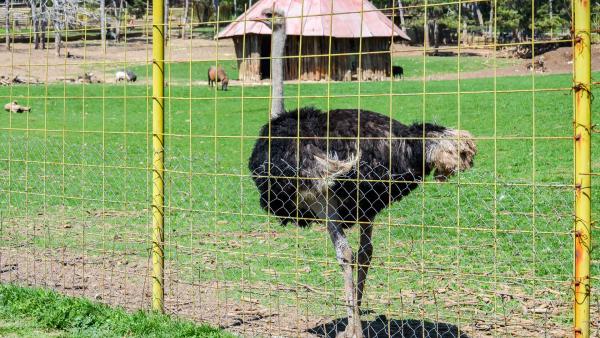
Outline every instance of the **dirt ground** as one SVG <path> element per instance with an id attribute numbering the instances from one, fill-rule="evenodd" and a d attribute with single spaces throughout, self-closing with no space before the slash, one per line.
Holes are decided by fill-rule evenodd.
<path id="1" fill-rule="evenodd" d="M 16 282 L 22 284 L 51 288 L 69 296 L 79 296 L 115 306 L 121 306 L 129 310 L 147 309 L 151 301 L 151 269 L 150 260 L 143 261 L 124 254 L 114 254 L 104 259 L 73 254 L 66 250 L 11 249 L 2 251 L 0 255 L 0 282 Z M 326 323 L 323 318 L 292 315 L 298 313 L 281 307 L 274 309 L 262 306 L 255 300 L 250 298 L 237 301 L 228 300 L 225 295 L 234 291 L 233 286 L 223 282 L 218 282 L 194 285 L 178 282 L 177 271 L 165 270 L 166 301 L 165 308 L 167 313 L 176 314 L 201 323 L 207 323 L 244 336 L 310 336 L 306 331 L 322 322 Z"/>
<path id="2" fill-rule="evenodd" d="M 129 65 L 149 64 L 152 60 L 152 50 L 151 41 L 144 39 L 136 39 L 120 44 L 109 44 L 105 51 L 97 41 L 83 43 L 79 42 L 68 43 L 62 50 L 60 57 L 55 55 L 54 50 L 35 50 L 31 44 L 17 43 L 13 44 L 10 52 L 0 49 L 0 75 L 11 77 L 18 75 L 32 77 L 46 83 L 76 78 L 86 72 L 92 72 L 98 76 L 102 82 L 114 82 L 114 68 L 125 68 Z M 172 39 L 168 43 L 165 53 L 166 59 L 172 61 L 190 61 L 215 60 L 218 53 L 219 59 L 230 59 L 235 58 L 232 40 L 224 40 L 218 41 L 203 39 L 184 40 L 180 39 Z"/>
<path id="3" fill-rule="evenodd" d="M 151 269 L 150 260 L 141 258 L 135 253 L 111 252 L 102 257 L 75 253 L 63 248 L 53 250 L 28 247 L 2 249 L 0 253 L 0 283 L 10 282 L 50 288 L 67 295 L 84 297 L 111 305 L 121 306 L 129 310 L 147 309 L 151 301 Z M 342 331 L 346 322 L 344 318 L 313 316 L 291 306 L 276 304 L 269 305 L 251 297 L 231 296 L 242 287 L 244 293 L 250 294 L 254 291 L 274 290 L 294 295 L 298 290 L 282 285 L 252 285 L 218 281 L 195 284 L 181 282 L 180 273 L 175 265 L 170 264 L 165 272 L 166 302 L 165 306 L 167 313 L 178 315 L 198 322 L 220 327 L 228 331 L 247 337 L 265 336 L 278 337 L 335 337 L 336 331 Z M 508 318 L 482 318 L 460 328 L 461 337 L 489 337 L 496 336 L 529 337 L 537 336 L 564 337 L 569 335 L 569 328 L 549 321 L 542 323 L 515 314 Z M 458 330 L 456 326 L 444 323 L 421 322 L 416 320 L 387 319 L 383 314 L 363 322 L 368 337 L 422 337 L 423 329 L 433 337 L 458 337 Z M 538 311 L 541 316 L 545 313 L 569 313 L 569 303 L 559 307 L 529 297 L 510 292 L 511 297 L 522 297 L 523 307 Z M 468 294 L 448 295 L 458 303 L 468 302 Z M 319 298 L 318 291 L 308 289 L 308 297 Z"/>
<path id="4" fill-rule="evenodd" d="M 92 72 L 103 82 L 114 82 L 114 69 L 136 64 L 151 63 L 152 57 L 151 42 L 143 37 L 119 44 L 110 44 L 104 51 L 98 42 L 70 42 L 62 49 L 62 56 L 56 57 L 53 50 L 34 50 L 31 44 L 15 43 L 10 52 L 0 50 L 0 75 L 11 77 L 19 75 L 33 78 L 45 83 L 74 79 L 86 72 Z M 231 59 L 236 58 L 232 40 L 222 40 L 218 41 L 198 38 L 191 39 L 171 39 L 168 43 L 165 53 L 167 61 L 203 61 L 219 59 Z M 563 47 L 535 57 L 544 60 L 545 74 L 568 73 L 572 70 L 571 48 Z M 489 69 L 473 72 L 460 72 L 460 79 L 515 75 L 530 75 L 531 71 L 526 67 L 531 64 L 531 60 L 520 60 L 516 67 Z M 422 49 L 418 47 L 409 47 L 396 44 L 393 49 L 394 54 L 399 56 L 422 55 Z M 600 71 L 600 45 L 593 45 L 592 50 L 592 66 L 594 71 Z M 462 48 L 461 52 L 468 55 L 492 56 L 492 50 Z M 432 75 L 427 80 L 453 80 L 459 77 L 456 73 Z M 451 55 L 457 50 L 453 49 Z"/>
<path id="5" fill-rule="evenodd" d="M 572 72 L 572 49 L 569 47 L 563 47 L 535 56 L 534 61 L 542 60 L 544 65 L 544 71 L 535 71 L 536 74 L 563 74 Z M 489 78 L 505 76 L 524 76 L 531 75 L 532 71 L 527 67 L 532 65 L 532 59 L 520 59 L 515 67 L 499 68 L 495 70 L 491 68 L 483 70 L 471 72 L 460 72 L 460 79 L 483 78 Z M 592 71 L 600 71 L 600 45 L 597 44 L 592 46 Z M 439 74 L 428 76 L 427 80 L 456 80 L 459 75 L 455 73 L 449 74 Z M 485 50 L 467 49 L 462 51 L 469 55 L 476 55 L 492 57 L 492 50 Z"/>

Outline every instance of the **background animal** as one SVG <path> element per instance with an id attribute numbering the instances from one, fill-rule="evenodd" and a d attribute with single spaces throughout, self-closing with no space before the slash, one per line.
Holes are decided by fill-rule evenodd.
<path id="1" fill-rule="evenodd" d="M 218 68 L 214 66 L 210 66 L 208 70 L 208 84 L 211 88 L 217 82 L 221 82 L 221 88 L 223 91 L 227 91 L 228 87 L 229 80 L 226 73 L 224 69 L 220 66 Z"/>
<path id="2" fill-rule="evenodd" d="M 526 67 L 527 67 L 528 70 L 534 70 L 542 73 L 546 71 L 545 62 L 544 63 L 544 58 L 542 55 L 540 58 L 533 60 L 533 63 L 528 63 Z"/>
<path id="3" fill-rule="evenodd" d="M 126 81 L 129 82 L 135 82 L 137 79 L 137 75 L 133 72 L 129 70 L 120 70 L 115 73 L 115 78 L 116 82 Z"/>
<path id="4" fill-rule="evenodd" d="M 396 78 L 402 79 L 404 76 L 404 71 L 402 66 L 392 66 L 392 75 L 394 79 L 398 79 Z"/>
<path id="5" fill-rule="evenodd" d="M 19 105 L 17 101 L 12 101 L 12 102 L 5 104 L 4 107 L 5 111 L 16 113 L 29 112 L 31 111 L 31 108 L 27 106 L 23 106 Z"/>
<path id="6" fill-rule="evenodd" d="M 95 73 L 87 73 L 87 72 L 82 75 L 84 76 L 79 75 L 77 78 L 76 82 L 81 83 L 100 83 L 101 81 L 93 74 Z"/>
<path id="7" fill-rule="evenodd" d="M 326 112 L 311 107 L 285 112 L 283 93 L 283 69 L 282 58 L 286 39 L 284 12 L 265 10 L 260 19 L 272 28 L 272 90 L 271 121 L 263 126 L 249 160 L 249 169 L 260 195 L 261 208 L 279 217 L 283 224 L 291 222 L 304 227 L 313 222 L 324 222 L 334 246 L 338 262 L 342 268 L 348 323 L 341 337 L 363 337 L 359 311 L 372 254 L 372 223 L 379 212 L 408 194 L 432 172 L 437 180 L 443 180 L 457 172 L 468 169 L 473 165 L 476 148 L 470 133 L 433 124 L 418 124 L 406 125 L 376 112 L 354 109 L 333 110 Z M 357 223 L 360 228 L 360 245 L 355 256 L 346 236 L 346 231 Z M 354 278 L 354 269 L 358 270 L 356 284 Z"/>

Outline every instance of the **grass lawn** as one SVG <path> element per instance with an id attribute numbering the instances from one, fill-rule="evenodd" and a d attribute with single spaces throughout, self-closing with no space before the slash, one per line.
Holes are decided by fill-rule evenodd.
<path id="1" fill-rule="evenodd" d="M 43 338 L 50 337 L 64 337 L 65 333 L 60 330 L 55 330 L 43 328 L 40 328 L 36 321 L 29 319 L 2 318 L 2 322 L 0 324 L 0 336 L 5 337 L 22 337 L 30 338 L 39 337 Z"/>
<path id="2" fill-rule="evenodd" d="M 425 74 L 425 76 L 447 74 L 457 74 L 458 69 L 462 72 L 470 72 L 493 68 L 494 66 L 494 60 L 490 58 L 475 56 L 448 57 L 430 56 L 425 57 L 405 56 L 398 56 L 393 58 L 393 65 L 401 65 L 404 69 L 404 75 L 408 78 L 417 79 Z M 229 59 L 221 60 L 182 62 L 168 63 L 165 72 L 165 78 L 170 84 L 183 85 L 187 84 L 191 81 L 206 81 L 208 68 L 217 63 L 223 67 L 227 73 L 230 79 L 238 79 L 237 61 Z M 145 79 L 153 74 L 150 66 L 142 65 L 127 67 L 136 73 L 141 79 Z M 497 58 L 495 64 L 496 68 L 506 68 L 516 65 L 517 61 L 511 59 Z M 424 61 L 426 65 L 425 71 L 423 68 Z"/>
<path id="3" fill-rule="evenodd" d="M 560 304 L 571 304 L 568 286 L 572 273 L 572 182 L 573 168 L 571 75 L 546 75 L 445 81 L 412 81 L 286 85 L 287 107 L 313 105 L 323 109 L 358 107 L 387 114 L 405 123 L 427 121 L 468 130 L 477 137 L 478 152 L 474 169 L 442 184 L 430 178 L 408 197 L 380 214 L 375 229 L 375 256 L 367 288 L 367 306 L 378 313 L 394 313 L 401 317 L 433 318 L 456 324 L 517 313 L 537 322 L 542 316 L 525 310 L 519 300 L 502 296 L 498 289 Z M 0 87 L 0 96 L 33 106 L 32 114 L 0 114 L 0 164 L 0 207 L 5 224 L 22 224 L 18 229 L 5 226 L 2 246 L 33 245 L 48 248 L 64 247 L 91 252 L 110 250 L 135 252 L 144 257 L 147 253 L 151 175 L 151 140 L 150 88 L 140 85 L 61 85 Z M 303 311 L 328 315 L 341 314 L 341 276 L 325 229 L 320 224 L 308 229 L 281 226 L 259 208 L 257 193 L 247 169 L 247 161 L 260 126 L 268 120 L 268 86 L 231 87 L 229 92 L 214 91 L 205 86 L 175 84 L 166 88 L 166 226 L 166 258 L 184 268 L 189 282 L 217 280 L 239 284 L 242 296 L 245 284 L 307 286 L 324 291 L 318 302 L 298 299 L 294 294 L 270 290 L 254 296 L 269 304 L 297 304 Z M 186 63 L 171 67 L 172 78 L 204 80 L 205 65 Z M 457 68 L 431 57 L 426 65 L 433 72 L 455 72 Z M 542 319 L 569 325 L 570 313 L 560 312 Z M 487 67 L 481 60 L 461 68 L 462 72 Z M 94 211 L 132 211 L 111 215 Z M 409 61 L 417 70 L 422 58 Z M 599 275 L 600 266 L 595 262 L 592 273 Z M 600 170 L 600 161 L 594 159 L 594 171 Z M 407 302 L 406 294 L 421 296 Z M 406 66 L 408 60 L 394 61 Z M 357 232 L 350 233 L 355 243 Z M 464 305 L 457 309 L 452 302 Z"/>
<path id="4" fill-rule="evenodd" d="M 427 56 L 423 57 L 405 56 L 398 56 L 393 58 L 393 65 L 403 66 L 405 76 L 411 78 L 417 78 L 422 77 L 424 73 L 426 76 L 442 74 L 457 74 L 459 69 L 461 73 L 466 72 L 472 72 L 487 69 L 493 69 L 494 66 L 498 68 L 505 68 L 517 65 L 519 60 L 508 58 L 499 58 L 495 59 L 495 65 L 493 58 L 489 58 L 477 56 L 461 56 L 460 58 L 456 56 L 449 57 L 443 56 Z"/>
<path id="5" fill-rule="evenodd" d="M 47 290 L 20 287 L 8 284 L 0 284 L 0 336 L 5 337 L 152 337 L 234 337 L 226 332 L 205 326 L 199 326 L 189 322 L 177 320 L 164 315 L 151 314 L 142 312 L 128 313 L 121 309 L 115 309 L 83 299 L 66 297 Z"/>

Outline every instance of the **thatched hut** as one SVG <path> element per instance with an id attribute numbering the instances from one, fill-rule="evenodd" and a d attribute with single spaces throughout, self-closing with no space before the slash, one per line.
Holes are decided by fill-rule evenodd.
<path id="1" fill-rule="evenodd" d="M 394 38 L 410 40 L 408 36 L 370 2 L 365 0 L 260 0 L 218 34 L 218 39 L 233 38 L 239 68 L 240 80 L 249 81 L 259 81 L 270 77 L 270 63 L 271 31 L 268 26 L 256 20 L 264 9 L 276 7 L 284 10 L 287 17 L 286 31 L 288 36 L 286 43 L 286 59 L 284 63 L 286 80 L 328 80 L 328 73 L 333 81 L 349 81 L 353 79 L 372 80 L 382 80 L 390 75 L 390 45 Z"/>

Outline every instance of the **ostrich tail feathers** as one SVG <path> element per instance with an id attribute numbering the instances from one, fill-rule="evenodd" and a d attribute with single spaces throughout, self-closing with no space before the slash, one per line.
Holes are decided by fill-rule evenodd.
<path id="1" fill-rule="evenodd" d="M 318 165 L 315 169 L 315 173 L 317 174 L 319 178 L 336 178 L 345 174 L 351 171 L 357 164 L 360 157 L 359 153 L 357 154 L 351 154 L 348 159 L 344 160 L 340 160 L 335 156 L 330 156 L 322 157 L 318 155 L 314 155 L 314 159 Z"/>

